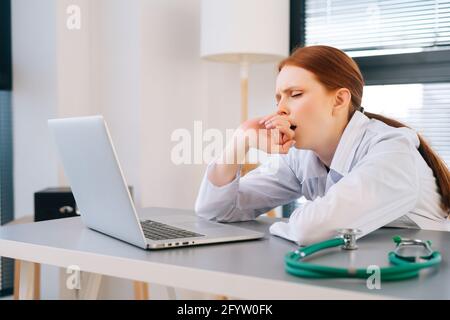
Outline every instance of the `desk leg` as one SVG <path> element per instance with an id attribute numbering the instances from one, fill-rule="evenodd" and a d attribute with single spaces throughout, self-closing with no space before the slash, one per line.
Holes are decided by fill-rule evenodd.
<path id="1" fill-rule="evenodd" d="M 40 264 L 27 261 L 17 260 L 16 258 L 14 269 L 14 299 L 16 300 L 20 299 L 29 300 L 40 300 Z"/>
<path id="2" fill-rule="evenodd" d="M 20 278 L 20 260 L 15 259 L 14 262 L 14 279 L 13 294 L 13 298 L 14 300 L 18 300 L 19 298 Z"/>
<path id="3" fill-rule="evenodd" d="M 148 300 L 149 298 L 148 287 L 148 283 L 139 281 L 133 281 L 134 290 L 135 300 Z"/>
<path id="4" fill-rule="evenodd" d="M 137 281 L 133 281 L 134 290 L 135 300 L 148 300 L 149 298 L 149 290 L 148 283 L 144 282 Z M 174 287 L 166 286 L 166 288 L 169 300 L 176 300 L 176 292 Z"/>

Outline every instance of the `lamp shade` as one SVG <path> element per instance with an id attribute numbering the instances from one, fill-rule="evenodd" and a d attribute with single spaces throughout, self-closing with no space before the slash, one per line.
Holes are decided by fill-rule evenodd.
<path id="1" fill-rule="evenodd" d="M 289 55 L 289 0 L 202 0 L 201 13 L 201 57 L 210 60 L 224 62 L 232 62 L 236 63 L 245 62 L 254 63 L 276 61 Z"/>

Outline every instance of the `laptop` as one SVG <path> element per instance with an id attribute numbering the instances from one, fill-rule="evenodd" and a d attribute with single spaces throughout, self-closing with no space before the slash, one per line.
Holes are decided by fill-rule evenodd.
<path id="1" fill-rule="evenodd" d="M 140 219 L 134 204 L 116 154 L 107 125 L 102 116 L 91 116 L 48 120 L 48 125 L 54 136 L 63 167 L 76 201 L 83 223 L 89 228 L 129 243 L 144 249 L 158 249 L 247 240 L 263 238 L 264 234 L 247 229 L 203 219 L 193 214 L 184 214 L 176 210 L 149 208 L 142 211 L 144 218 Z"/>

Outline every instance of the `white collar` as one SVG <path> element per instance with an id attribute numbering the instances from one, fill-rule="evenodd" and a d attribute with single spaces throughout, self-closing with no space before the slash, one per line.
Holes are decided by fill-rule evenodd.
<path id="1" fill-rule="evenodd" d="M 346 127 L 340 139 L 336 150 L 334 155 L 330 166 L 330 170 L 333 170 L 340 174 L 344 176 L 348 173 L 357 148 L 359 145 L 365 132 L 365 128 L 368 122 L 370 121 L 368 117 L 359 111 L 355 111 L 353 115 Z"/>

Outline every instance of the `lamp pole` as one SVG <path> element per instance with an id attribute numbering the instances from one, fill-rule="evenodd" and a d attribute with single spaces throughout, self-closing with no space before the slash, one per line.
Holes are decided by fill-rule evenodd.
<path id="1" fill-rule="evenodd" d="M 240 64 L 240 77 L 241 99 L 241 123 L 245 122 L 248 118 L 248 79 L 249 63 L 246 61 L 242 61 Z"/>

